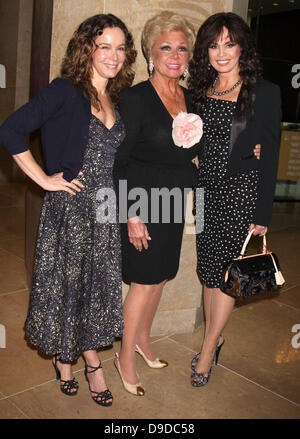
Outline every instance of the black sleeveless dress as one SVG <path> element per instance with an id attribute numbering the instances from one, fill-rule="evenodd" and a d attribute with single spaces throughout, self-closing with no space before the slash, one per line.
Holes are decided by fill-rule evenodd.
<path id="1" fill-rule="evenodd" d="M 115 222 L 100 222 L 98 213 L 101 212 L 101 197 L 98 190 L 104 189 L 113 191 L 112 172 L 115 154 L 124 136 L 124 127 L 119 115 L 114 126 L 109 130 L 93 114 L 90 121 L 89 136 L 82 171 L 84 176 L 77 178 L 83 182 L 84 188 L 73 196 L 63 191 L 46 193 L 41 214 L 37 244 L 33 285 L 26 325 L 26 334 L 27 340 L 38 347 L 40 351 L 48 355 L 61 354 L 61 360 L 67 362 L 75 361 L 83 351 L 96 349 L 112 344 L 116 337 L 121 337 L 123 328 L 122 305 L 121 249 L 119 223 Z"/>

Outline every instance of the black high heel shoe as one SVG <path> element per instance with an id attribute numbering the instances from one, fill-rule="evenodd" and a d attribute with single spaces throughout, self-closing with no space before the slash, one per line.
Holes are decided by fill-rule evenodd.
<path id="1" fill-rule="evenodd" d="M 207 384 L 209 380 L 211 375 L 213 362 L 217 365 L 220 352 L 221 349 L 225 342 L 225 338 L 222 343 L 218 347 L 218 344 L 220 339 L 220 335 L 217 342 L 216 351 L 212 361 L 210 369 L 207 373 L 197 373 L 195 369 L 198 363 L 201 352 L 198 353 L 193 359 L 191 365 L 192 370 L 191 379 L 191 385 L 195 387 L 199 387 L 203 386 Z"/>
<path id="2" fill-rule="evenodd" d="M 72 396 L 76 395 L 78 391 L 78 382 L 77 382 L 74 377 L 72 380 L 62 380 L 61 378 L 61 374 L 57 366 L 57 362 L 60 361 L 60 356 L 59 354 L 55 354 L 54 359 L 54 363 L 52 360 L 52 363 L 56 373 L 56 379 L 61 381 L 60 382 L 60 388 L 61 392 L 65 394 L 65 395 Z"/>
<path id="3" fill-rule="evenodd" d="M 101 362 L 100 362 L 98 367 L 89 366 L 86 363 L 84 372 L 86 380 L 87 380 L 92 399 L 98 404 L 102 406 L 107 407 L 111 406 L 112 404 L 113 397 L 109 389 L 104 390 L 106 391 L 98 392 L 91 390 L 89 382 L 87 375 L 88 373 L 92 373 L 96 371 L 101 368 L 102 368 L 102 366 Z M 89 371 L 88 372 L 88 368 L 93 369 Z"/>
<path id="4" fill-rule="evenodd" d="M 217 347 L 215 357 L 215 365 L 219 364 L 218 363 L 218 360 L 221 349 L 223 346 L 225 342 L 225 338 L 222 343 L 218 346 Z"/>

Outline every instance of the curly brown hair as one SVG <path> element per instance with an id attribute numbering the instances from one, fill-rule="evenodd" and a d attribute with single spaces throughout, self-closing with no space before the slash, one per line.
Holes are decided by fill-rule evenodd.
<path id="1" fill-rule="evenodd" d="M 111 98 L 114 103 L 118 103 L 120 93 L 127 87 L 131 86 L 135 75 L 132 66 L 136 59 L 137 53 L 135 49 L 132 36 L 123 22 L 117 17 L 112 14 L 98 14 L 87 19 L 79 25 L 68 44 L 66 52 L 61 67 L 61 76 L 69 80 L 75 85 L 81 88 L 85 96 L 90 100 L 92 105 L 99 111 L 101 107 L 96 88 L 92 84 L 91 80 L 92 68 L 92 56 L 96 48 L 94 41 L 98 36 L 102 34 L 104 29 L 108 27 L 110 28 L 117 27 L 121 29 L 125 36 L 125 49 L 126 57 L 122 67 L 116 76 L 108 81 L 107 89 Z"/>
<path id="2" fill-rule="evenodd" d="M 254 40 L 249 26 L 238 14 L 230 13 L 218 13 L 211 16 L 203 23 L 199 29 L 196 40 L 193 57 L 189 64 L 189 73 L 188 86 L 194 104 L 198 113 L 202 116 L 205 105 L 207 92 L 212 85 L 218 74 L 211 65 L 209 69 L 209 62 L 208 49 L 211 44 L 217 40 L 223 31 L 224 27 L 227 29 L 231 41 L 237 44 L 241 47 L 241 54 L 239 60 L 240 76 L 243 81 L 239 97 L 240 107 L 242 117 L 247 109 L 251 109 L 254 99 L 254 86 L 258 77 L 261 77 L 262 71 L 260 60 L 255 48 Z"/>

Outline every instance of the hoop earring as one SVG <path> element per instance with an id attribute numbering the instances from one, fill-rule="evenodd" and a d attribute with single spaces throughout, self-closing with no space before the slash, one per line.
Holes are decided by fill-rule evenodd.
<path id="1" fill-rule="evenodd" d="M 152 60 L 150 57 L 148 67 L 150 75 L 151 76 L 153 72 L 154 68 L 154 65 Z"/>
<path id="2" fill-rule="evenodd" d="M 212 69 L 211 68 L 211 64 L 209 63 L 208 63 L 208 70 Z"/>
<path id="3" fill-rule="evenodd" d="M 184 80 L 185 79 L 189 72 L 188 73 L 188 68 L 186 67 L 184 71 L 182 77 L 183 75 Z"/>

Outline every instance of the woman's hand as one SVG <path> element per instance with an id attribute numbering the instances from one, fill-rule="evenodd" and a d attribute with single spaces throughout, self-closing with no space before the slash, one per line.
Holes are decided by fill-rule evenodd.
<path id="1" fill-rule="evenodd" d="M 79 181 L 80 180 L 74 179 L 70 182 L 66 181 L 63 177 L 63 172 L 62 172 L 51 175 L 45 178 L 45 182 L 43 186 L 43 189 L 47 191 L 61 191 L 59 190 L 65 191 L 71 194 L 75 196 L 76 192 L 80 192 L 81 188 L 83 188 L 83 184 Z M 78 175 L 82 175 L 81 171 Z"/>
<path id="2" fill-rule="evenodd" d="M 137 250 L 142 251 L 143 247 L 148 250 L 148 240 L 152 240 L 148 233 L 147 227 L 145 225 L 140 219 L 140 218 L 136 216 L 127 220 L 128 231 L 128 235 L 130 243 L 134 245 L 134 246 Z"/>
<path id="3" fill-rule="evenodd" d="M 73 195 L 80 191 L 83 185 L 78 179 L 74 179 L 70 182 L 66 181 L 63 177 L 63 172 L 58 173 L 48 176 L 36 161 L 32 155 L 31 151 L 29 150 L 12 156 L 23 172 L 41 187 L 47 191 L 58 191 L 62 190 L 67 192 Z M 82 176 L 82 172 L 79 172 L 78 176 Z"/>
<path id="4" fill-rule="evenodd" d="M 263 236 L 266 235 L 268 228 L 269 227 L 257 225 L 251 224 L 249 228 L 249 232 L 253 229 L 255 229 L 256 230 L 252 233 L 255 235 Z"/>
<path id="5" fill-rule="evenodd" d="M 257 144 L 254 149 L 253 152 L 256 158 L 256 159 L 260 160 L 261 146 L 261 144 Z"/>

